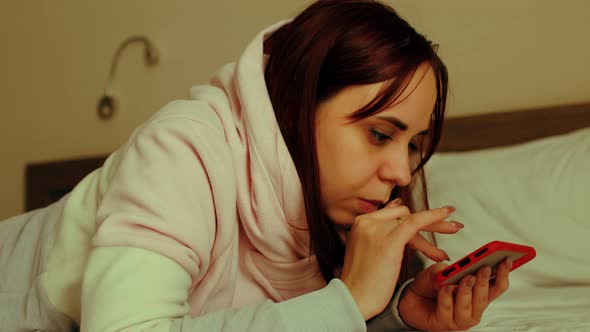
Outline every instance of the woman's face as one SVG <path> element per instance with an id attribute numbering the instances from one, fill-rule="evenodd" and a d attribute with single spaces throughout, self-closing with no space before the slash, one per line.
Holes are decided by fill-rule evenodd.
<path id="1" fill-rule="evenodd" d="M 348 87 L 319 105 L 316 117 L 316 139 L 319 162 L 322 205 L 324 212 L 334 223 L 340 233 L 351 226 L 357 216 L 376 210 L 378 205 L 387 201 L 394 187 L 408 185 L 411 179 L 409 156 L 412 146 L 419 146 L 421 139 L 428 129 L 436 97 L 436 83 L 434 74 L 430 66 L 422 64 L 410 81 L 407 87 L 393 106 L 367 118 L 351 123 L 347 117 L 368 103 L 377 95 L 384 82 Z"/>

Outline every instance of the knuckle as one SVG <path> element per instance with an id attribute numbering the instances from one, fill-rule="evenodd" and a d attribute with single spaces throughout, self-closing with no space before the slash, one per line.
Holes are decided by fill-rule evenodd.
<path id="1" fill-rule="evenodd" d="M 464 321 L 458 324 L 457 323 L 458 330 L 466 330 L 472 327 L 470 320 L 466 320 L 468 321 Z"/>
<path id="2" fill-rule="evenodd" d="M 411 213 L 410 209 L 406 206 L 400 206 L 401 213 L 404 215 L 410 215 Z"/>
<path id="3" fill-rule="evenodd" d="M 356 228 L 358 228 L 361 223 L 363 223 L 364 216 L 359 216 L 355 218 L 354 219 L 354 220 L 350 226 L 350 229 L 353 230 Z"/>
<path id="4" fill-rule="evenodd" d="M 483 307 L 487 306 L 488 302 L 488 301 L 487 297 L 479 297 L 478 299 L 477 297 L 477 301 L 476 299 L 478 305 Z"/>
<path id="5" fill-rule="evenodd" d="M 437 216 L 439 219 L 443 219 L 449 216 L 449 214 L 448 210 L 444 209 L 437 209 Z"/>
<path id="6" fill-rule="evenodd" d="M 410 239 L 406 244 L 406 246 L 410 247 L 410 248 L 415 250 L 419 250 L 419 247 L 418 247 L 413 239 Z"/>
<path id="7" fill-rule="evenodd" d="M 445 329 L 449 331 L 453 331 L 458 330 L 460 329 L 459 325 L 453 322 L 450 322 L 446 324 L 446 328 Z"/>
<path id="8" fill-rule="evenodd" d="M 501 288 L 502 292 L 503 292 L 507 291 L 509 287 L 508 283 L 504 283 L 506 284 L 502 284 Z"/>
<path id="9" fill-rule="evenodd" d="M 441 309 L 444 311 L 449 311 L 453 309 L 453 307 L 452 303 L 448 302 L 444 301 L 446 302 L 441 303 Z"/>
<path id="10" fill-rule="evenodd" d="M 353 224 L 353 228 L 354 227 L 359 231 L 366 232 L 371 228 L 369 227 L 373 224 L 370 217 L 361 215 L 356 218 Z"/>
<path id="11" fill-rule="evenodd" d="M 360 216 L 355 219 L 351 228 L 351 233 L 356 235 L 357 236 L 366 236 L 370 235 L 370 225 L 369 218 Z"/>
<path id="12" fill-rule="evenodd" d="M 401 219 L 401 223 L 399 223 L 397 227 L 401 227 L 405 229 L 405 228 L 412 227 L 413 227 L 413 223 L 409 221 L 411 221 L 411 219 L 407 218 L 399 218 Z"/>
<path id="13" fill-rule="evenodd" d="M 366 220 L 369 218 L 365 215 L 361 215 L 357 216 L 354 220 L 353 225 L 356 224 L 360 224 L 366 222 Z"/>

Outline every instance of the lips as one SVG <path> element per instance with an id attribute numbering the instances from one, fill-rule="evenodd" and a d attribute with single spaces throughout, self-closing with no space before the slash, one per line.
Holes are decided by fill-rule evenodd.
<path id="1" fill-rule="evenodd" d="M 366 213 L 371 212 L 378 210 L 379 206 L 381 203 L 381 201 L 372 200 L 360 199 L 359 200 L 359 207 L 362 211 Z"/>
<path id="2" fill-rule="evenodd" d="M 361 199 L 374 205 L 377 206 L 384 204 L 384 202 L 380 200 L 373 200 L 361 198 Z"/>

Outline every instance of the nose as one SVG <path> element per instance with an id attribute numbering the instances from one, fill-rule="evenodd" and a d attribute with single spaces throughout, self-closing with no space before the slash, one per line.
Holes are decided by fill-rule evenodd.
<path id="1" fill-rule="evenodd" d="M 400 148 L 396 153 L 390 153 L 384 157 L 379 169 L 379 176 L 382 180 L 390 182 L 394 185 L 401 186 L 407 186 L 411 181 L 410 158 L 407 149 Z"/>

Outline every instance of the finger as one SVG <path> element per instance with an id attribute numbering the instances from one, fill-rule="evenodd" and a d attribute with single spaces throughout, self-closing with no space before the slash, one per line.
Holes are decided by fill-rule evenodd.
<path id="1" fill-rule="evenodd" d="M 476 322 L 480 321 L 483 314 L 488 305 L 489 301 L 489 279 L 491 272 L 491 266 L 487 266 L 480 269 L 477 274 L 477 280 L 474 287 L 473 291 L 472 310 L 472 320 Z"/>
<path id="2" fill-rule="evenodd" d="M 435 261 L 440 262 L 444 260 L 450 260 L 449 256 L 442 250 L 431 243 L 427 240 L 421 235 L 417 233 L 407 244 L 408 246 L 416 250 L 422 252 L 426 256 Z"/>
<path id="3" fill-rule="evenodd" d="M 390 220 L 407 217 L 411 215 L 411 212 L 407 206 L 402 205 L 398 206 L 391 206 L 365 214 L 367 216 L 371 216 L 371 218 L 376 219 Z"/>
<path id="4" fill-rule="evenodd" d="M 454 316 L 453 293 L 457 286 L 453 285 L 448 285 L 450 286 L 443 287 L 439 289 L 437 299 L 436 317 L 442 324 L 448 330 L 457 330 L 457 326 L 454 322 Z"/>
<path id="5" fill-rule="evenodd" d="M 403 200 L 401 198 L 397 198 L 386 204 L 385 207 L 390 207 L 401 206 L 403 204 Z"/>
<path id="6" fill-rule="evenodd" d="M 347 227 L 347 230 L 352 230 L 355 224 L 368 222 L 370 224 L 378 224 L 380 228 L 385 227 L 383 230 L 384 233 L 389 233 L 393 230 L 398 227 L 399 223 L 394 222 L 412 215 L 408 207 L 403 205 L 401 206 L 396 206 L 385 208 L 372 212 L 359 216 L 352 225 Z M 406 244 L 407 240 L 406 239 L 403 243 L 404 246 Z M 388 222 L 384 225 L 382 221 Z M 389 203 L 393 205 L 393 201 Z"/>
<path id="7" fill-rule="evenodd" d="M 399 226 L 394 228 L 393 233 L 395 233 L 396 238 L 399 238 L 405 244 L 417 234 L 420 230 L 429 225 L 446 218 L 454 211 L 454 207 L 443 207 L 440 208 L 422 211 L 418 212 L 407 217 Z"/>
<path id="8" fill-rule="evenodd" d="M 422 231 L 431 232 L 433 232 L 445 234 L 453 234 L 457 232 L 461 229 L 464 228 L 464 224 L 461 223 L 456 221 L 439 221 L 424 228 Z"/>
<path id="9" fill-rule="evenodd" d="M 496 272 L 495 281 L 494 285 L 490 288 L 489 295 L 489 302 L 493 301 L 505 292 L 509 287 L 509 272 L 512 266 L 512 262 L 510 258 L 499 264 L 498 268 Z"/>
<path id="10" fill-rule="evenodd" d="M 436 281 L 436 277 L 439 272 L 447 268 L 450 265 L 443 263 L 436 263 L 427 267 L 410 285 L 415 293 L 423 297 L 430 298 L 434 298 L 436 294 L 440 288 L 444 288 L 445 286 L 440 287 Z"/>
<path id="11" fill-rule="evenodd" d="M 475 277 L 471 275 L 468 275 L 461 280 L 457 293 L 454 310 L 454 319 L 459 327 L 466 327 L 471 325 L 472 309 L 472 290 L 475 283 Z"/>

